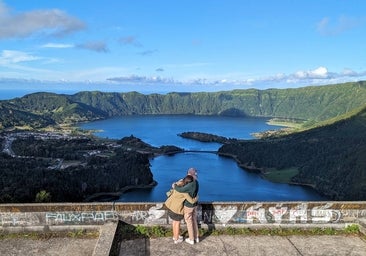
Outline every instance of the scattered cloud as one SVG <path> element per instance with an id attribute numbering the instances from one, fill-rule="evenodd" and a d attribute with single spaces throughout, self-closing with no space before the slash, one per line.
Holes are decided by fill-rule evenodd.
<path id="1" fill-rule="evenodd" d="M 30 53 L 20 51 L 8 50 L 3 50 L 1 51 L 0 60 L 0 65 L 14 64 L 16 63 L 33 61 L 41 59 L 41 57 L 36 56 Z"/>
<path id="2" fill-rule="evenodd" d="M 77 44 L 70 44 L 52 43 L 48 43 L 41 46 L 41 48 L 49 48 L 64 49 L 68 48 L 85 49 L 98 52 L 107 52 L 109 51 L 106 43 L 102 41 L 90 41 L 92 42 L 88 42 Z"/>
<path id="3" fill-rule="evenodd" d="M 356 78 L 359 74 L 358 73 L 350 69 L 346 68 L 342 71 L 341 75 L 351 77 L 355 76 Z"/>
<path id="4" fill-rule="evenodd" d="M 159 51 L 157 50 L 145 50 L 147 51 L 138 52 L 139 55 L 146 56 L 151 55 Z"/>
<path id="5" fill-rule="evenodd" d="M 122 44 L 127 45 L 131 45 L 137 47 L 142 47 L 142 44 L 137 40 L 135 36 L 127 36 L 125 37 L 120 37 L 118 41 Z"/>
<path id="6" fill-rule="evenodd" d="M 298 71 L 294 73 L 286 75 L 281 73 L 274 76 L 258 78 L 250 79 L 242 82 L 253 85 L 262 83 L 267 84 L 281 83 L 286 84 L 307 85 L 326 84 L 339 83 L 351 80 L 355 78 L 361 78 L 366 76 L 366 71 L 358 72 L 354 71 L 350 69 L 345 69 L 340 72 L 329 72 L 327 68 L 322 66 L 312 70 Z"/>
<path id="7" fill-rule="evenodd" d="M 105 42 L 101 41 L 91 41 L 93 42 L 88 42 L 81 44 L 76 45 L 77 48 L 85 49 L 98 52 L 107 52 L 109 51 Z"/>
<path id="8" fill-rule="evenodd" d="M 0 70 L 0 76 L 5 77 L 14 78 L 14 79 L 27 76 L 31 77 L 36 76 L 40 76 L 44 77 L 49 74 L 60 74 L 56 71 L 49 70 L 49 69 L 34 67 L 28 64 L 31 62 L 36 62 L 39 64 L 47 64 L 52 63 L 59 62 L 59 60 L 54 58 L 50 58 L 38 56 L 32 53 L 20 51 L 10 50 L 2 50 L 0 53 L 0 67 L 3 67 Z"/>
<path id="9" fill-rule="evenodd" d="M 345 69 L 338 73 L 330 72 L 324 67 L 319 67 L 315 69 L 304 71 L 298 71 L 291 74 L 287 74 L 280 73 L 272 76 L 256 78 L 239 79 L 235 80 L 225 79 L 219 79 L 213 80 L 205 78 L 197 78 L 184 81 L 175 80 L 171 78 L 166 78 L 153 76 L 151 77 L 134 75 L 108 78 L 107 81 L 124 84 L 156 84 L 179 85 L 231 85 L 254 86 L 263 87 L 264 84 L 270 87 L 271 84 L 281 84 L 285 85 L 294 84 L 302 84 L 306 85 L 317 84 L 322 84 L 342 82 L 348 79 L 353 78 L 357 78 L 366 76 L 366 71 L 362 72 L 356 72 L 349 69 Z"/>
<path id="10" fill-rule="evenodd" d="M 173 84 L 177 83 L 172 79 L 164 78 L 162 78 L 158 76 L 148 77 L 144 76 L 132 75 L 130 76 L 124 76 L 120 77 L 108 78 L 107 81 L 110 81 L 120 83 L 130 83 L 149 84 Z"/>
<path id="11" fill-rule="evenodd" d="M 71 48 L 76 47 L 72 44 L 68 44 L 54 43 L 48 43 L 43 45 L 40 47 L 45 48 Z"/>
<path id="12" fill-rule="evenodd" d="M 158 68 L 154 71 L 161 72 L 165 71 L 164 70 L 163 68 Z"/>
<path id="13" fill-rule="evenodd" d="M 85 24 L 77 18 L 73 17 L 62 11 L 57 9 L 37 10 L 19 13 L 14 13 L 0 0 L 0 39 L 15 38 L 23 38 L 38 33 L 45 33 L 54 36 L 60 36 L 84 29 L 85 28 Z"/>
<path id="14" fill-rule="evenodd" d="M 331 21 L 329 17 L 325 17 L 317 23 L 317 30 L 320 34 L 328 36 L 333 35 L 337 35 L 349 30 L 350 30 L 358 26 L 362 23 L 362 19 L 355 18 L 344 16 L 340 16 L 336 22 L 335 23 L 331 23 Z"/>
<path id="15" fill-rule="evenodd" d="M 113 77 L 103 80 L 99 79 L 107 74 L 129 72 L 128 69 L 111 67 L 107 67 L 102 69 L 78 71 L 62 74 L 54 74 L 48 70 L 33 69 L 20 65 L 19 70 L 23 69 L 25 73 L 30 72 L 33 74 L 42 74 L 42 79 L 31 79 L 20 76 L 16 78 L 9 73 L 4 72 L 0 72 L 0 83 L 12 82 L 18 82 L 23 85 L 42 84 L 53 84 L 57 85 L 66 84 L 79 88 L 85 88 L 82 90 L 89 90 L 91 83 L 100 89 L 102 85 L 105 90 L 111 91 L 128 90 L 126 91 L 134 90 L 151 92 L 152 88 L 166 92 L 171 91 L 210 91 L 240 89 L 251 88 L 263 89 L 274 88 L 296 88 L 300 86 L 319 85 L 357 81 L 366 76 L 366 71 L 360 72 L 356 72 L 349 69 L 345 69 L 338 73 L 327 71 L 325 67 L 320 67 L 313 70 L 303 71 L 298 71 L 291 74 L 285 74 L 281 73 L 266 77 L 252 78 L 233 80 L 226 79 L 216 80 L 201 78 L 186 80 L 176 80 L 159 76 L 147 76 L 133 75 Z M 55 75 L 59 77 L 63 75 L 68 79 L 52 79 Z"/>

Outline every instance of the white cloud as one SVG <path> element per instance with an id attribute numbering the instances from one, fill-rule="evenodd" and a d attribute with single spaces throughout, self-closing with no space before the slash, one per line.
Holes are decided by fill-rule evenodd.
<path id="1" fill-rule="evenodd" d="M 41 57 L 36 56 L 26 52 L 17 51 L 9 50 L 4 50 L 1 52 L 0 59 L 0 64 L 3 65 L 12 64 L 16 63 L 33 61 L 41 59 Z"/>
<path id="2" fill-rule="evenodd" d="M 68 44 L 54 43 L 48 43 L 43 45 L 40 47 L 45 48 L 71 48 L 76 47 L 72 44 Z"/>
<path id="3" fill-rule="evenodd" d="M 77 18 L 70 16 L 66 13 L 58 9 L 38 10 L 31 11 L 20 13 L 12 13 L 2 1 L 0 1 L 0 39 L 13 38 L 23 38 L 38 33 L 44 33 L 55 36 L 60 36 L 74 32 L 85 28 L 85 24 Z"/>
<path id="4" fill-rule="evenodd" d="M 302 79 L 318 79 L 327 78 L 328 76 L 328 72 L 327 68 L 323 67 L 319 67 L 315 69 L 308 71 L 298 71 L 293 75 L 295 78 Z"/>
<path id="5" fill-rule="evenodd" d="M 328 72 L 327 68 L 323 67 L 320 67 L 316 69 L 309 72 L 309 76 L 315 78 L 326 78 L 328 76 Z"/>
<path id="6" fill-rule="evenodd" d="M 339 17 L 337 21 L 333 24 L 331 22 L 330 18 L 326 17 L 322 18 L 318 23 L 317 26 L 317 30 L 320 34 L 325 35 L 336 35 L 352 29 L 360 25 L 364 20 L 361 18 L 356 18 L 345 16 L 344 15 Z"/>

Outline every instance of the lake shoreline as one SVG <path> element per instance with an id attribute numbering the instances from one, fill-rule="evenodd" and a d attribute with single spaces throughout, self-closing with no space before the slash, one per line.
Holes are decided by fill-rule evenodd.
<path id="1" fill-rule="evenodd" d="M 155 181 L 150 184 L 146 185 L 130 185 L 123 187 L 120 191 L 116 192 L 103 192 L 94 194 L 85 199 L 84 202 L 104 202 L 117 201 L 120 197 L 122 195 L 130 190 L 139 189 L 151 189 L 155 187 L 158 183 Z"/>
<path id="2" fill-rule="evenodd" d="M 253 165 L 248 165 L 241 162 L 240 161 L 237 157 L 236 155 L 225 153 L 219 153 L 220 156 L 222 156 L 234 159 L 237 163 L 239 167 L 246 171 L 259 174 L 261 178 L 262 178 L 271 182 L 277 183 L 281 183 L 285 184 L 301 186 L 309 187 L 315 190 L 317 188 L 312 184 L 308 184 L 296 182 L 277 182 L 273 180 L 268 178 L 264 175 L 266 171 L 266 168 L 263 168 L 257 167 Z"/>

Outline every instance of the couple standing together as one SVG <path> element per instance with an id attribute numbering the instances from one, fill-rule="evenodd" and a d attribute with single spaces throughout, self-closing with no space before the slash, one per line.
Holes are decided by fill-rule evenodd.
<path id="1" fill-rule="evenodd" d="M 173 240 L 175 244 L 179 243 L 183 241 L 183 237 L 179 235 L 180 229 L 180 223 L 184 218 L 187 228 L 189 237 L 185 239 L 186 242 L 192 245 L 199 242 L 199 235 L 197 217 L 197 207 L 199 184 L 197 178 L 197 170 L 194 168 L 189 168 L 186 177 L 172 184 L 172 189 L 170 194 L 165 202 L 165 204 L 168 209 L 168 214 L 172 221 Z"/>

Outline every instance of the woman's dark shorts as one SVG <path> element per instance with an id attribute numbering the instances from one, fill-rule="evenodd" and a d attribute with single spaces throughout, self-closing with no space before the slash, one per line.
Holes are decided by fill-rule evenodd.
<path id="1" fill-rule="evenodd" d="M 170 210 L 168 210 L 168 215 L 171 219 L 175 221 L 179 221 L 183 220 L 184 216 L 183 214 L 179 214 L 175 213 Z"/>

